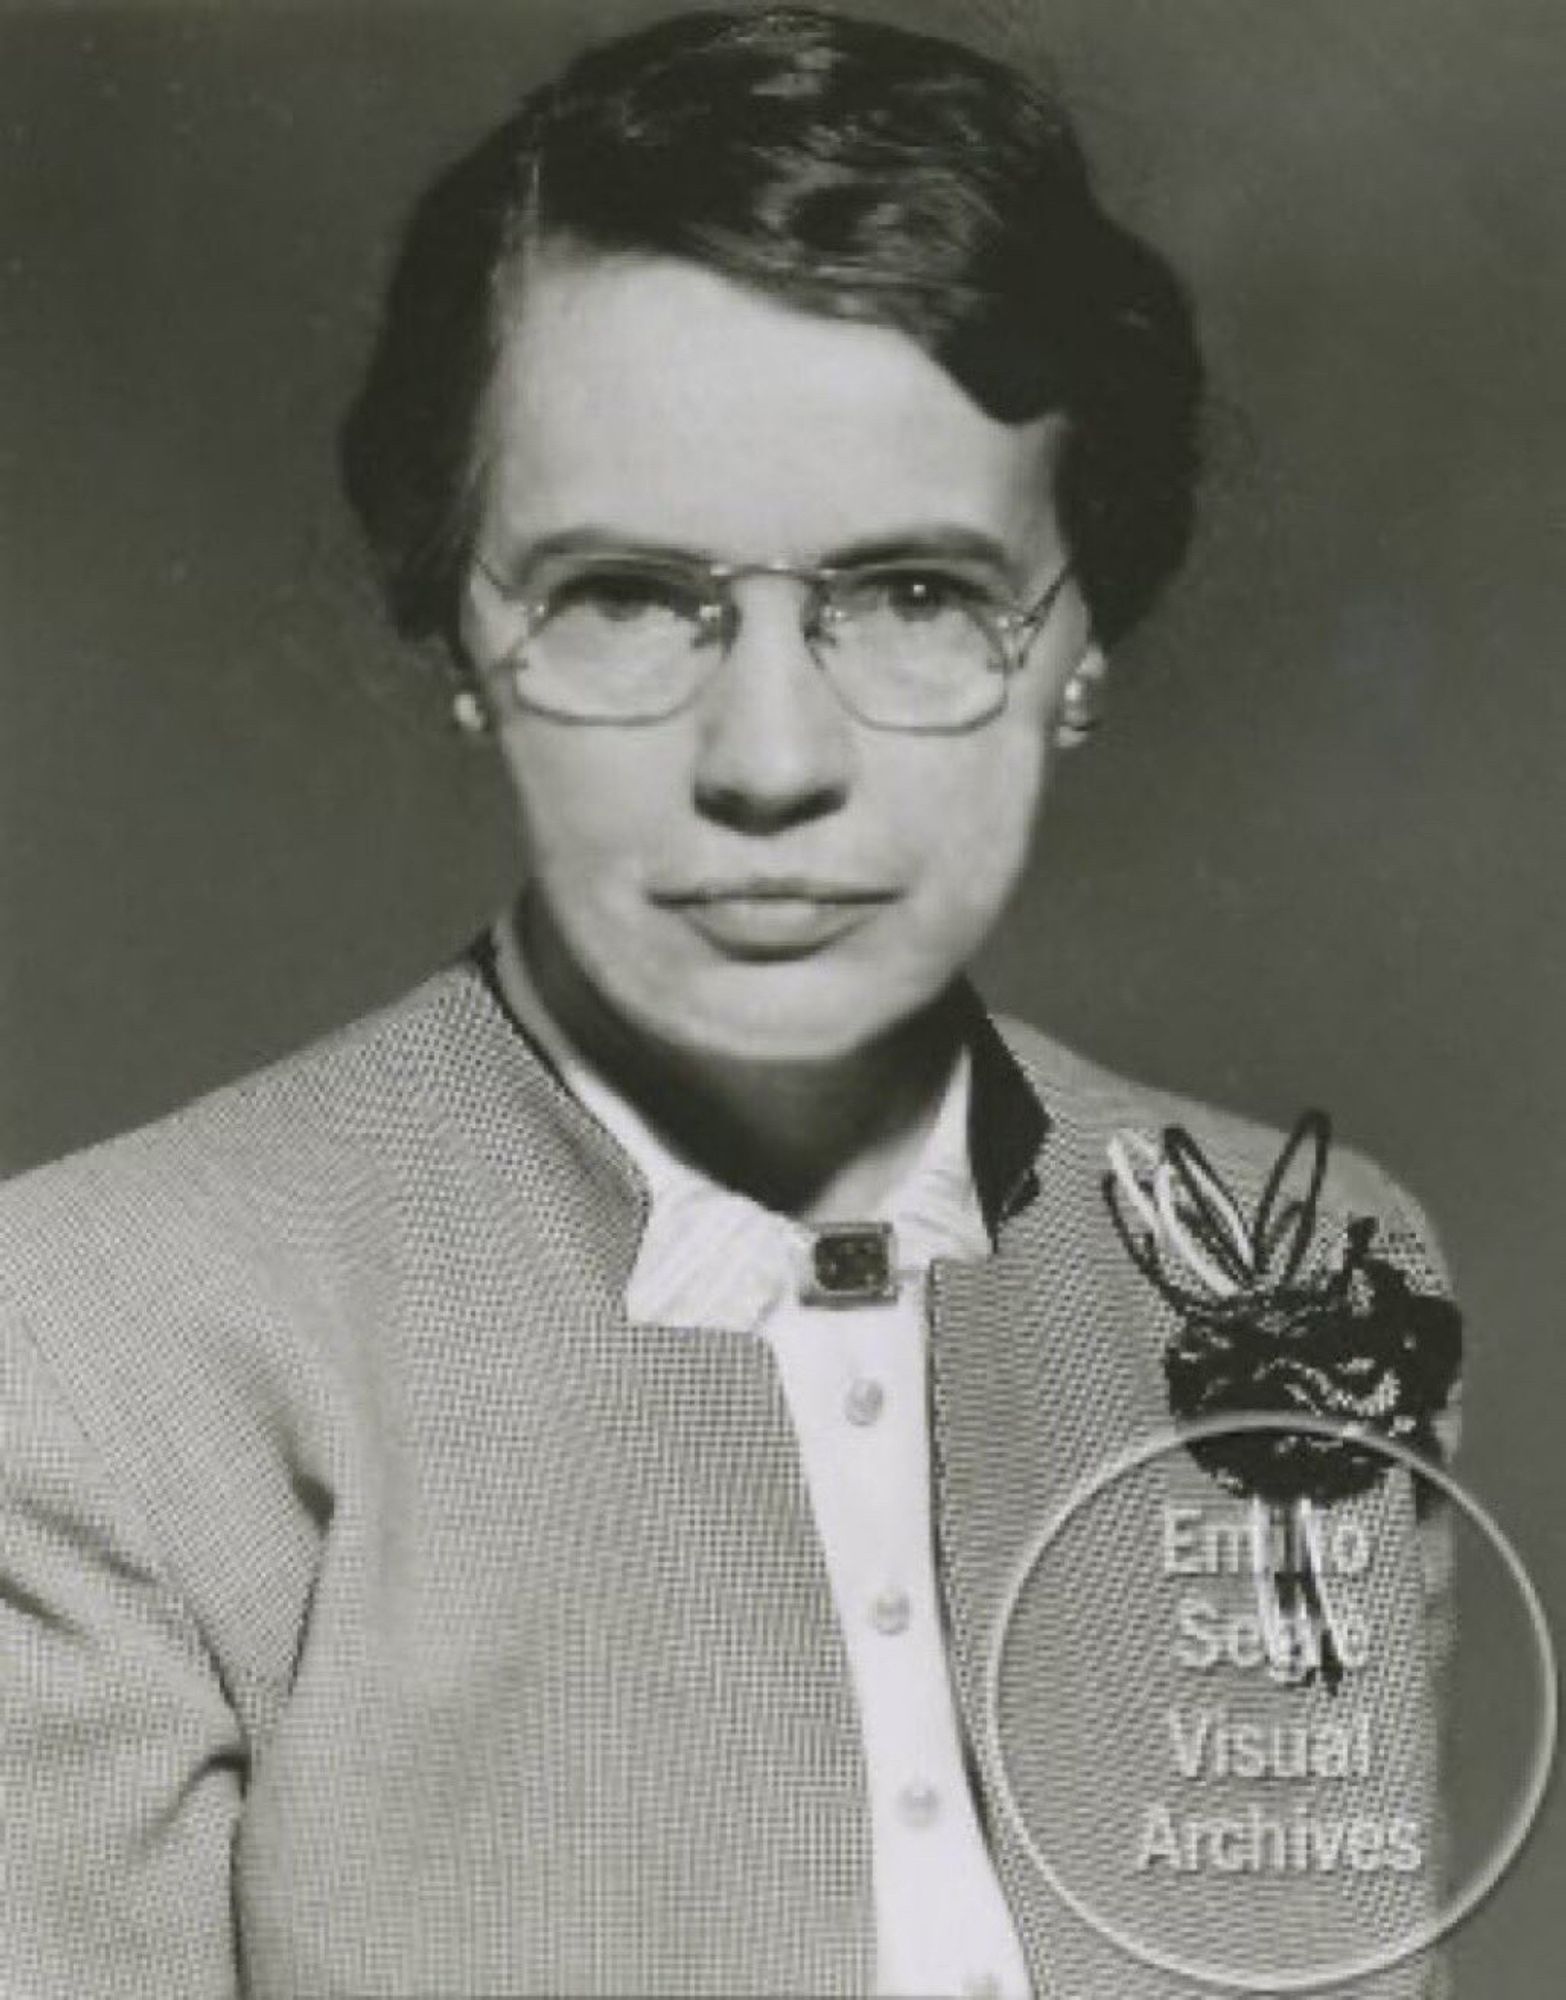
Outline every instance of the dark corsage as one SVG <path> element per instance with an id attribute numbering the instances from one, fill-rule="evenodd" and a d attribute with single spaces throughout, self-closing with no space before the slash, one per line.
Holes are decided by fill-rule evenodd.
<path id="1" fill-rule="evenodd" d="M 1337 1687 L 1344 1671 L 1337 1622 L 1325 1582 L 1319 1510 L 1374 1488 L 1391 1463 L 1383 1452 L 1356 1448 L 1352 1434 L 1374 1432 L 1439 1461 L 1434 1421 L 1448 1402 L 1460 1364 L 1461 1319 L 1450 1299 L 1413 1290 L 1403 1270 L 1378 1248 L 1376 1221 L 1362 1216 L 1349 1220 L 1335 1258 L 1314 1240 L 1331 1132 L 1324 1113 L 1304 1114 L 1274 1165 L 1251 1222 L 1188 1132 L 1171 1125 L 1158 1146 L 1132 1132 L 1111 1140 L 1104 1192 L 1117 1232 L 1138 1268 L 1180 1318 L 1163 1352 L 1172 1413 L 1183 1422 L 1234 1416 L 1301 1414 L 1344 1426 L 1339 1435 L 1254 1429 L 1192 1441 L 1191 1455 L 1225 1490 L 1249 1499 L 1258 1611 L 1271 1669 L 1279 1679 Z"/>

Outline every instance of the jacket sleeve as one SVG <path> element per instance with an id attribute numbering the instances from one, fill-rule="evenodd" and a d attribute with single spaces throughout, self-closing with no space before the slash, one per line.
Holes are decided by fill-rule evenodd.
<path id="1" fill-rule="evenodd" d="M 1438 1695 L 1443 1695 L 1447 1666 L 1455 1637 L 1454 1613 L 1452 1504 L 1440 1489 L 1427 1480 L 1418 1494 L 1422 1569 L 1427 1613 L 1426 1626 Z M 1388 1182 L 1387 1228 L 1393 1253 L 1414 1287 L 1450 1298 L 1453 1290 L 1449 1268 L 1430 1220 L 1413 1196 L 1395 1182 Z M 1445 1409 L 1434 1421 L 1442 1466 L 1450 1470 L 1461 1439 L 1463 1377 L 1460 1371 Z"/>
<path id="2" fill-rule="evenodd" d="M 1456 1638 L 1453 1503 L 1432 1481 L 1417 1482 L 1414 1509 L 1423 1600 L 1428 1692 L 1433 1714 L 1435 1820 L 1428 1833 L 1434 1915 L 1454 1891 L 1450 1862 L 1449 1695 Z M 1373 1168 L 1381 1187 L 1380 1207 L 1389 1250 L 1415 1290 L 1451 1298 L 1453 1289 L 1450 1270 L 1435 1230 L 1422 1206 L 1401 1184 Z M 1460 1370 L 1445 1410 L 1433 1421 L 1441 1465 L 1450 1472 L 1461 1439 L 1463 1374 Z M 1449 1948 L 1444 1942 L 1422 1958 L 1421 2000 L 1448 2000 L 1452 1990 Z"/>
<path id="3" fill-rule="evenodd" d="M 129 1497 L 115 1489 L 99 1454 L 74 1417 L 25 1328 L 0 1316 L 0 1992 L 12 2000 L 133 2000 L 152 1994 L 206 2000 L 237 1991 L 229 1886 L 230 1851 L 244 1769 L 242 1732 L 198 1631 Z"/>

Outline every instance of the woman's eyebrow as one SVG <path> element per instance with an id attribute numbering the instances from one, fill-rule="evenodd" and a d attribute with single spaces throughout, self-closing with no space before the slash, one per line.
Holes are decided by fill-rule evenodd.
<path id="1" fill-rule="evenodd" d="M 1025 567 L 1025 560 L 993 535 L 959 524 L 935 523 L 853 541 L 827 550 L 819 559 L 822 568 L 838 568 L 922 558 L 947 558 L 987 567 L 1013 578 Z"/>
<path id="2" fill-rule="evenodd" d="M 513 544 L 504 558 L 511 567 L 519 567 L 543 558 L 580 554 L 610 554 L 650 557 L 662 560 L 709 563 L 721 560 L 715 552 L 596 524 L 581 524 Z"/>
<path id="3" fill-rule="evenodd" d="M 1026 566 L 1025 560 L 994 536 L 961 524 L 933 523 L 878 534 L 827 548 L 815 558 L 815 566 L 830 569 L 923 558 L 947 558 L 982 565 L 1014 579 Z M 617 554 L 704 565 L 740 561 L 740 556 L 591 523 L 575 525 L 520 544 L 508 553 L 507 562 L 517 566 L 543 558 L 576 554 Z M 776 551 L 747 552 L 744 560 L 766 561 L 781 558 Z"/>

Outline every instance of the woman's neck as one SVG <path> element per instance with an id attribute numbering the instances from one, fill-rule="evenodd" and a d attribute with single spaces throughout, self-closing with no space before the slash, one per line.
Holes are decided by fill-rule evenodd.
<path id="1" fill-rule="evenodd" d="M 711 1179 L 781 1213 L 816 1221 L 858 1219 L 870 1214 L 912 1166 L 936 1117 L 962 1036 L 954 1007 L 942 1000 L 867 1047 L 830 1062 L 757 1062 L 688 1050 L 651 1038 L 618 1015 L 575 962 L 546 914 L 526 904 L 517 919 L 528 970 L 544 1004 L 581 1055 L 678 1154 Z"/>

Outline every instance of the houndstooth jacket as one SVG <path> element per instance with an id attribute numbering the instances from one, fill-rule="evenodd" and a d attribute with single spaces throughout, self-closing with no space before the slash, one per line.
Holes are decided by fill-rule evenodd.
<path id="1" fill-rule="evenodd" d="M 647 1202 L 636 1172 L 519 1033 L 478 953 L 371 1018 L 166 1120 L 0 1190 L 0 1993 L 13 2000 L 164 1996 L 865 1993 L 874 1977 L 868 1817 L 852 1692 L 783 1399 L 764 1341 L 727 1333 L 629 1325 L 622 1302 Z M 1441 1858 L 1437 1723 L 1447 1584 L 1440 1510 L 1419 1516 L 1401 1471 L 1359 1503 L 1376 1555 L 1359 1584 L 1373 1648 L 1341 1696 L 1291 1689 L 1291 1719 L 1367 1716 L 1364 1768 L 1322 1780 L 1289 1811 L 1415 1823 L 1420 1867 L 1309 1866 L 1272 1879 L 1145 1861 L 1147 1809 L 1254 1812 L 1258 1786 L 1174 1768 L 1170 1705 L 1241 1719 L 1281 1697 L 1238 1666 L 1180 1664 L 1179 1598 L 1158 1555 L 1162 1503 L 1236 1507 L 1179 1451 L 1111 1484 L 1031 1561 L 1064 1498 L 1169 1420 L 1160 1359 L 1169 1313 L 1113 1236 L 1099 1189 L 1109 1133 L 1186 1122 L 1234 1186 L 1255 1197 L 1278 1136 L 1112 1078 L 1023 1027 L 994 1025 L 973 1001 L 975 1176 L 997 1248 L 985 1263 L 936 1265 L 930 1309 L 933 1470 L 943 1608 L 975 1792 L 1040 1997 L 1158 2000 L 1210 1991 L 1146 1953 L 1253 1973 L 1350 1960 L 1402 1936 L 1435 1906 Z M 1440 1281 L 1420 1214 L 1375 1167 L 1343 1153 L 1328 1183 L 1331 1214 L 1373 1213 L 1424 1285 Z M 1437 1990 L 1429 1957 L 1339 1989 L 1389 1999 Z"/>

